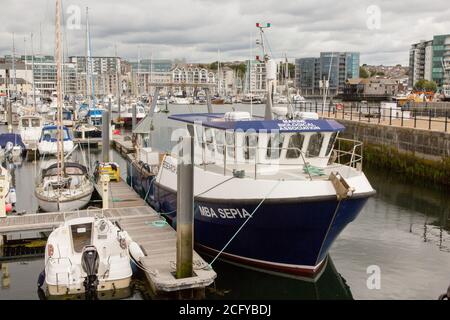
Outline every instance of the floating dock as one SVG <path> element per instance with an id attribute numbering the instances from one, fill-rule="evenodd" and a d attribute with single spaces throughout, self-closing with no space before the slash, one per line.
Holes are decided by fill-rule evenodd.
<path id="1" fill-rule="evenodd" d="M 109 201 L 108 208 L 125 208 L 147 206 L 146 202 L 124 181 L 122 179 L 119 181 L 113 181 L 109 182 L 109 195 L 108 199 Z M 100 197 L 102 197 L 102 188 L 100 181 L 94 185 Z"/>
<path id="2" fill-rule="evenodd" d="M 122 156 L 126 157 L 127 154 L 135 152 L 135 150 L 131 140 L 126 140 L 125 137 L 127 136 L 123 136 L 115 135 L 112 139 L 112 145 L 115 150 L 119 152 Z"/>

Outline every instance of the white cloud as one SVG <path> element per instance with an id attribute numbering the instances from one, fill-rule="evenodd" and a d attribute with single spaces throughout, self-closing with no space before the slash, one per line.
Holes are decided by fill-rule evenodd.
<path id="1" fill-rule="evenodd" d="M 84 55 L 85 45 L 85 7 L 89 5 L 93 55 L 114 55 L 114 44 L 117 44 L 119 55 L 132 59 L 137 59 L 139 45 L 141 57 L 170 58 L 185 58 L 189 61 L 212 61 L 217 59 L 217 50 L 221 49 L 221 60 L 247 59 L 251 56 L 251 38 L 256 36 L 255 22 L 271 22 L 273 27 L 266 32 L 274 57 L 281 58 L 285 54 L 290 58 L 312 56 L 318 56 L 320 51 L 360 51 L 362 63 L 407 64 L 410 44 L 423 39 L 431 39 L 434 34 L 450 33 L 450 9 L 445 0 L 422 1 L 416 0 L 389 1 L 385 0 L 372 1 L 364 0 L 291 0 L 287 1 L 271 0 L 169 0 L 147 1 L 129 0 L 125 1 L 99 0 L 62 0 L 65 10 L 71 5 L 78 5 L 82 13 L 82 25 L 80 30 L 66 30 L 68 55 Z M 39 47 L 39 25 L 42 25 L 42 45 L 44 53 L 52 54 L 54 49 L 54 12 L 55 0 L 2 0 L 0 36 L 0 54 L 11 54 L 12 32 L 15 33 L 17 53 L 25 52 L 23 38 L 27 37 L 29 53 L 29 33 L 35 33 L 35 52 Z M 372 5 L 378 6 L 381 11 L 380 29 L 368 30 L 366 22 L 368 18 L 366 9 Z M 253 55 L 258 54 L 254 48 Z"/>

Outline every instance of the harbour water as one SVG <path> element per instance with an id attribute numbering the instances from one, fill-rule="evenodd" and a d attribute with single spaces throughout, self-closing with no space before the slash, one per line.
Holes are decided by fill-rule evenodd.
<path id="1" fill-rule="evenodd" d="M 337 239 L 330 252 L 330 258 L 323 273 L 315 282 L 267 274 L 217 261 L 213 266 L 218 275 L 215 286 L 207 290 L 207 299 L 436 299 L 450 285 L 450 234 L 448 222 L 450 209 L 449 191 L 438 187 L 404 180 L 394 173 L 365 168 L 365 172 L 377 193 L 375 197 L 371 198 L 357 219 L 351 223 Z M 0 299 L 37 299 L 42 298 L 37 290 L 36 281 L 44 266 L 43 257 L 2 262 Z M 39 164 L 24 160 L 22 164 L 16 166 L 13 171 L 18 200 L 17 211 L 34 212 L 38 205 L 33 195 L 34 177 Z M 167 150 L 171 147 L 167 142 L 171 138 L 175 124 L 167 118 L 167 114 L 160 113 L 155 116 L 152 144 L 162 150 Z M 148 299 L 149 295 L 142 279 L 138 277 L 134 282 L 134 289 L 127 293 L 107 298 Z M 206 106 L 169 106 L 170 113 L 205 112 Z M 229 110 L 233 107 L 237 110 L 249 110 L 250 105 L 214 106 L 214 112 Z M 371 270 L 380 270 L 380 287 L 373 288 L 370 282 Z M 126 175 L 125 163 L 118 153 L 113 152 L 113 160 L 120 164 L 122 178 Z M 101 150 L 90 150 L 92 163 L 101 156 Z M 253 105 L 254 113 L 262 113 L 262 105 Z M 212 257 L 205 257 L 206 261 L 211 261 Z M 81 158 L 81 152 L 74 155 Z"/>

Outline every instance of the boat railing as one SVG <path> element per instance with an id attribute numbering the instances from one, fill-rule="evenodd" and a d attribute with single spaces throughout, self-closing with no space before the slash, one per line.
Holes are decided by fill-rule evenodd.
<path id="1" fill-rule="evenodd" d="M 352 139 L 341 138 L 337 138 L 335 144 L 333 151 L 333 155 L 330 159 L 330 161 L 336 163 L 354 168 L 360 171 L 362 170 L 363 156 L 363 143 L 360 141 Z"/>
<path id="2" fill-rule="evenodd" d="M 296 147 L 289 147 L 285 148 L 281 147 L 275 147 L 245 146 L 239 146 L 223 144 L 209 143 L 205 143 L 205 148 L 202 148 L 202 164 L 205 171 L 207 166 L 206 151 L 208 144 L 218 149 L 222 149 L 223 167 L 223 174 L 227 175 L 228 168 L 233 164 L 249 164 L 253 166 L 254 179 L 258 179 L 258 168 L 262 166 L 267 167 L 279 168 L 281 166 L 285 166 L 296 167 L 304 170 L 309 179 L 312 180 L 312 176 L 310 170 L 310 163 L 306 161 L 304 152 L 300 149 Z M 297 161 L 287 163 L 280 160 L 283 151 L 292 151 L 298 154 Z M 243 160 L 238 160 L 234 157 L 228 157 L 229 149 L 232 149 L 234 154 L 238 154 L 238 150 L 243 150 L 243 154 L 247 154 Z M 260 151 L 270 151 L 271 154 L 278 154 L 278 159 L 270 156 L 263 161 L 260 158 Z M 253 155 L 249 156 L 252 150 Z M 316 159 L 320 157 L 315 157 Z"/>

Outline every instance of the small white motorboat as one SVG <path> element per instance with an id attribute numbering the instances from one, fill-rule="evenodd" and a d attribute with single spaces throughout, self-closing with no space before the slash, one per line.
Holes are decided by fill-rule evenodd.
<path id="1" fill-rule="evenodd" d="M 49 295 L 66 295 L 84 293 L 88 294 L 97 292 L 121 289 L 129 287 L 132 275 L 128 246 L 131 240 L 127 233 L 105 218 L 83 217 L 66 221 L 49 235 L 45 251 L 45 282 Z M 39 284 L 43 284 L 42 278 Z"/>
<path id="2" fill-rule="evenodd" d="M 38 150 L 40 154 L 55 155 L 57 154 L 57 139 L 58 127 L 55 125 L 49 125 L 42 128 L 41 134 L 38 145 Z M 74 144 L 70 135 L 67 127 L 63 127 L 63 145 L 64 153 L 71 153 L 74 147 Z"/>

